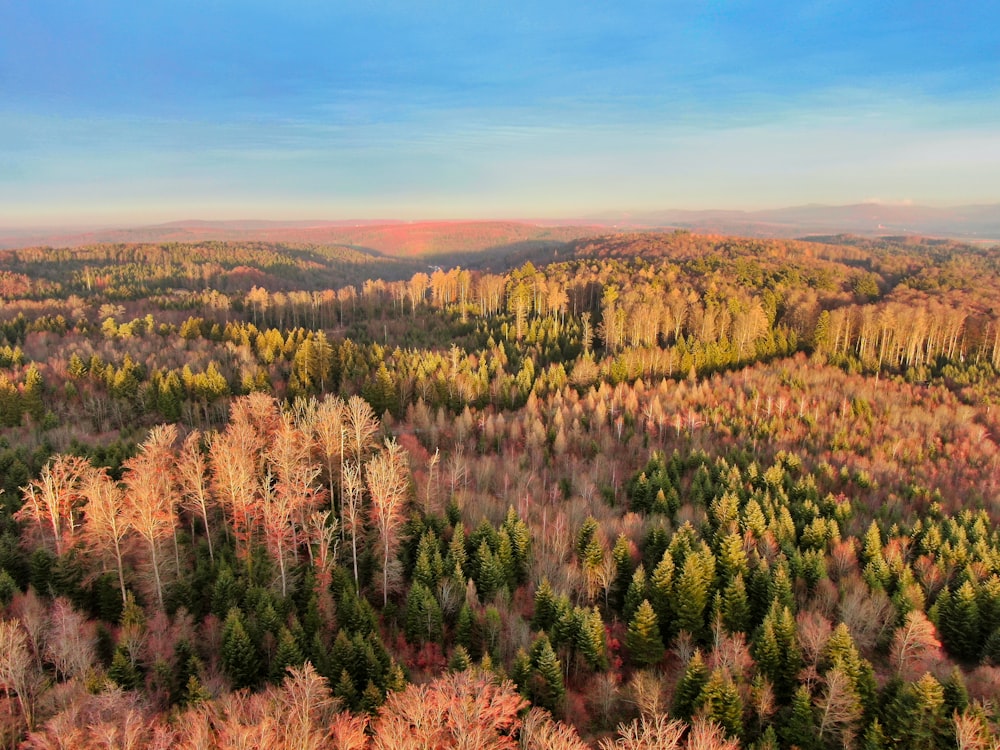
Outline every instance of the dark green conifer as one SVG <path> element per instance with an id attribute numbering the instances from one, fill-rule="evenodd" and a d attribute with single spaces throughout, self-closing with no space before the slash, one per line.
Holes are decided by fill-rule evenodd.
<path id="1" fill-rule="evenodd" d="M 240 610 L 235 607 L 229 610 L 222 633 L 221 657 L 223 666 L 234 688 L 239 689 L 256 686 L 259 678 L 260 662 L 256 647 L 248 635 Z"/>

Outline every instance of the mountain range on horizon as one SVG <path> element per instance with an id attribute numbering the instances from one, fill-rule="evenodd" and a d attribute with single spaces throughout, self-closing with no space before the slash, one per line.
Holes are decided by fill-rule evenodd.
<path id="1" fill-rule="evenodd" d="M 385 220 L 270 220 L 252 219 L 218 220 L 195 219 L 132 227 L 75 228 L 0 228 L 0 249 L 34 246 L 70 247 L 101 243 L 192 242 L 211 240 L 289 242 L 347 245 L 389 255 L 415 256 L 460 251 L 474 251 L 521 243 L 565 242 L 591 235 L 619 231 L 657 231 L 680 229 L 700 233 L 760 237 L 791 238 L 815 235 L 850 234 L 865 236 L 915 236 L 938 237 L 988 244 L 1000 242 L 1000 204 L 970 205 L 944 208 L 918 205 L 870 202 L 838 206 L 815 204 L 749 211 L 718 209 L 695 210 L 671 209 L 631 212 L 605 212 L 568 219 L 417 221 Z"/>

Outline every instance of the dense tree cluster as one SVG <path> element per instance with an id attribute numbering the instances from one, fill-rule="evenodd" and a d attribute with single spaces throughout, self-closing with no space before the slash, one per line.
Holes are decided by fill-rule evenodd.
<path id="1" fill-rule="evenodd" d="M 1000 719 L 1000 388 L 1000 319 L 989 292 L 1000 280 L 997 253 L 941 243 L 820 238 L 810 242 L 761 242 L 674 233 L 596 238 L 533 250 L 510 268 L 408 266 L 320 247 L 198 246 L 98 246 L 76 251 L 9 252 L 0 320 L 0 671 L 4 744 L 31 747 L 426 747 L 681 748 L 990 747 Z"/>

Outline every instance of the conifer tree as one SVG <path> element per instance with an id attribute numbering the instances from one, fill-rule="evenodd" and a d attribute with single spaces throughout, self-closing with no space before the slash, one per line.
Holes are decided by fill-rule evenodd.
<path id="1" fill-rule="evenodd" d="M 938 627 L 942 640 L 950 653 L 961 660 L 972 661 L 978 659 L 982 646 L 979 613 L 975 590 L 971 582 L 967 580 L 956 591 L 950 592 L 946 587 L 939 597 L 937 604 Z"/>
<path id="2" fill-rule="evenodd" d="M 696 642 L 702 642 L 708 637 L 705 621 L 711 586 L 714 578 L 714 557 L 708 549 L 690 554 L 684 562 L 683 568 L 675 584 L 675 606 L 678 629 L 690 632 Z"/>
<path id="3" fill-rule="evenodd" d="M 743 732 L 743 702 L 736 687 L 731 678 L 720 670 L 716 668 L 712 673 L 702 691 L 699 701 L 707 717 L 721 725 L 729 736 L 738 738 Z"/>
<path id="4" fill-rule="evenodd" d="M 458 645 L 454 650 L 448 664 L 449 671 L 458 672 L 467 671 L 471 669 L 472 663 L 469 653 L 464 646 Z"/>
<path id="5" fill-rule="evenodd" d="M 657 616 L 664 642 L 668 642 L 672 634 L 672 628 L 674 617 L 674 578 L 675 568 L 673 558 L 668 549 L 655 568 L 649 583 L 649 599 Z"/>
<path id="6" fill-rule="evenodd" d="M 235 607 L 229 610 L 223 629 L 221 652 L 222 664 L 235 690 L 254 686 L 258 683 L 260 660 L 255 646 L 247 632 L 241 611 Z"/>
<path id="7" fill-rule="evenodd" d="M 548 631 L 552 629 L 557 617 L 556 596 L 547 578 L 543 578 L 535 592 L 534 599 L 534 608 L 532 620 L 532 627 L 537 630 Z"/>
<path id="8" fill-rule="evenodd" d="M 644 599 L 637 609 L 635 614 L 628 627 L 625 643 L 633 663 L 639 666 L 647 666 L 659 662 L 663 657 L 664 649 L 655 612 L 648 600 Z"/>
<path id="9" fill-rule="evenodd" d="M 737 574 L 723 591 L 721 602 L 721 613 L 725 627 L 730 633 L 747 632 L 750 628 L 750 609 L 744 580 L 742 574 Z"/>
<path id="10" fill-rule="evenodd" d="M 672 711 L 673 715 L 687 721 L 692 719 L 700 706 L 702 691 L 709 679 L 709 672 L 706 666 L 700 649 L 696 649 L 675 689 Z"/>
<path id="11" fill-rule="evenodd" d="M 778 733 L 784 747 L 796 747 L 800 750 L 818 750 L 819 744 L 812 706 L 812 700 L 808 689 L 804 686 L 800 686 L 794 693 L 784 721 L 780 727 Z"/>
<path id="12" fill-rule="evenodd" d="M 565 695 L 561 664 L 555 654 L 547 635 L 541 634 L 532 646 L 531 663 L 533 673 L 529 685 L 530 696 L 533 703 L 554 713 L 558 713 Z"/>
<path id="13" fill-rule="evenodd" d="M 588 612 L 584 609 L 581 615 L 577 641 L 577 647 L 581 656 L 593 670 L 602 670 L 607 668 L 607 660 L 604 623 L 598 610 L 595 606 Z"/>
<path id="14" fill-rule="evenodd" d="M 300 667 L 305 660 L 297 642 L 289 629 L 285 626 L 281 626 L 279 633 L 277 649 L 271 663 L 270 680 L 276 684 L 280 684 L 287 674 L 288 667 Z"/>
<path id="15" fill-rule="evenodd" d="M 649 598 L 650 593 L 644 566 L 641 562 L 636 568 L 632 576 L 631 581 L 625 595 L 622 612 L 623 618 L 628 623 L 634 616 L 636 611 L 643 600 Z"/>

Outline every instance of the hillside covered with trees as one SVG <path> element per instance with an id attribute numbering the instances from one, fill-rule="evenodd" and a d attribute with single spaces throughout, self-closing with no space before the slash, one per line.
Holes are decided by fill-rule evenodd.
<path id="1" fill-rule="evenodd" d="M 395 258 L 342 245 L 218 241 L 0 250 L 0 669 L 2 742 L 6 747 L 543 748 L 991 748 L 1000 738 L 1000 251 L 910 238 L 818 237 L 796 242 L 671 233 L 622 234 L 510 246 L 499 253 Z"/>

